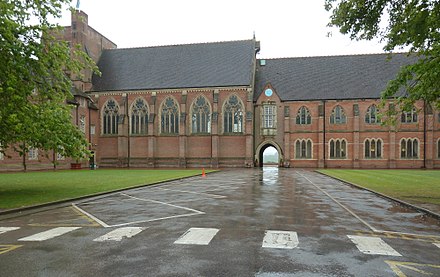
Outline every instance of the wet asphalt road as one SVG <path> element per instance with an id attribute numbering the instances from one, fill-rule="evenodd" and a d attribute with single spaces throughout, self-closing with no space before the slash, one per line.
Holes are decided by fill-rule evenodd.
<path id="1" fill-rule="evenodd" d="M 440 221 L 364 191 L 356 189 L 311 171 L 265 167 L 260 169 L 227 170 L 206 176 L 175 181 L 153 187 L 145 187 L 83 201 L 72 206 L 65 206 L 23 215 L 12 215 L 0 217 L 0 276 L 279 276 L 429 276 L 440 276 Z M 368 254 L 360 251 L 347 235 L 378 238 L 402 256 Z M 284 249 L 261 247 L 267 230 L 297 232 L 298 244 L 292 249 Z M 206 245 L 182 244 L 174 243 L 191 228 L 211 228 L 219 230 Z M 119 241 L 93 241 L 109 232 L 126 227 L 143 227 L 139 233 Z M 79 227 L 67 233 L 42 241 L 24 241 L 20 239 L 59 227 Z M 17 227 L 21 228 L 1 233 L 4 227 Z"/>

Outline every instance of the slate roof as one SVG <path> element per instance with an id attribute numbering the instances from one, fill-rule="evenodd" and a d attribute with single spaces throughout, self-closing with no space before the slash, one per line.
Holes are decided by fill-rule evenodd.
<path id="1" fill-rule="evenodd" d="M 260 61 L 257 62 L 256 81 L 254 100 L 258 98 L 266 84 L 270 83 L 283 101 L 316 100 L 365 99 L 375 99 L 380 97 L 380 93 L 385 89 L 388 81 L 394 78 L 401 66 L 414 62 L 416 58 L 401 54 L 392 54 L 392 59 L 388 59 L 388 54 L 377 54 L 334 56 L 314 57 L 267 59 L 265 66 L 260 66 Z"/>
<path id="2" fill-rule="evenodd" d="M 93 91 L 135 90 L 144 89 L 161 89 L 238 86 L 251 86 L 255 60 L 255 40 L 180 45 L 122 49 L 112 49 L 104 50 L 97 64 L 103 76 L 93 76 Z"/>

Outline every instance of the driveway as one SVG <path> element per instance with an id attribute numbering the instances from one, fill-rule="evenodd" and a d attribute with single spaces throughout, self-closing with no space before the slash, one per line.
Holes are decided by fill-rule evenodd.
<path id="1" fill-rule="evenodd" d="M 157 186 L 138 188 L 26 214 L 14 214 L 0 218 L 0 276 L 279 276 L 429 276 L 440 276 L 440 221 L 377 196 L 369 192 L 353 188 L 331 178 L 306 170 L 266 167 L 262 169 L 226 170 L 203 177 L 198 177 L 170 182 Z"/>

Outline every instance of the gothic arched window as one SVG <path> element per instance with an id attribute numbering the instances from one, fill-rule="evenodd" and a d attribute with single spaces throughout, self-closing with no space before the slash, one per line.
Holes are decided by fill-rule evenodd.
<path id="1" fill-rule="evenodd" d="M 414 159 L 418 158 L 419 149 L 418 145 L 419 145 L 418 139 L 416 138 L 410 139 L 412 138 L 407 139 L 403 138 L 405 139 L 401 139 L 400 146 L 401 158 L 404 159 Z"/>
<path id="2" fill-rule="evenodd" d="M 137 98 L 139 99 L 136 99 L 132 106 L 131 111 L 131 133 L 134 134 L 147 134 L 148 132 L 148 108 L 145 102 L 142 98 Z"/>
<path id="3" fill-rule="evenodd" d="M 331 159 L 345 159 L 347 156 L 347 143 L 345 139 L 331 139 L 329 143 L 330 145 L 330 155 L 329 155 Z"/>
<path id="4" fill-rule="evenodd" d="M 296 118 L 296 124 L 304 125 L 307 124 L 311 124 L 311 116 L 309 110 L 304 106 L 302 106 L 298 111 Z"/>
<path id="5" fill-rule="evenodd" d="M 333 124 L 345 124 L 346 122 L 346 117 L 344 109 L 339 105 L 337 105 L 332 111 L 330 117 L 330 123 Z"/>
<path id="6" fill-rule="evenodd" d="M 378 110 L 377 106 L 373 104 L 374 105 L 369 106 L 365 115 L 365 122 L 369 124 L 375 124 L 380 123 L 380 119 L 378 117 Z"/>
<path id="7" fill-rule="evenodd" d="M 409 111 L 403 111 L 401 115 L 401 122 L 404 123 L 416 123 L 418 120 L 418 116 L 417 111 L 415 107 L 414 107 Z"/>
<path id="8" fill-rule="evenodd" d="M 109 99 L 103 109 L 103 134 L 118 134 L 118 126 L 119 108 L 118 104 L 113 99 Z"/>
<path id="9" fill-rule="evenodd" d="M 204 96 L 200 96 L 195 99 L 193 103 L 191 112 L 192 124 L 192 133 L 210 133 L 211 131 L 211 112 L 209 104 L 207 100 Z"/>
<path id="10" fill-rule="evenodd" d="M 312 157 L 312 141 L 309 139 L 298 139 L 295 144 L 295 158 L 298 159 L 311 159 Z"/>
<path id="11" fill-rule="evenodd" d="M 231 95 L 226 102 L 223 109 L 223 127 L 224 133 L 239 133 L 243 132 L 243 108 L 241 102 L 236 95 Z"/>
<path id="12" fill-rule="evenodd" d="M 166 98 L 162 104 L 161 111 L 161 133 L 164 134 L 178 134 L 179 132 L 179 110 L 178 106 L 176 102 L 173 98 L 169 97 L 167 98 Z"/>
<path id="13" fill-rule="evenodd" d="M 382 140 L 380 139 L 366 139 L 364 144 L 364 148 L 365 158 L 367 159 L 371 159 L 382 158 Z"/>

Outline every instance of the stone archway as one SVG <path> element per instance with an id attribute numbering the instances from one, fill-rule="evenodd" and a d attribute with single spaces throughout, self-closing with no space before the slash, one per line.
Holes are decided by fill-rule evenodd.
<path id="1" fill-rule="evenodd" d="M 256 168 L 257 167 L 262 167 L 263 165 L 263 154 L 267 147 L 274 147 L 278 152 L 278 166 L 283 166 L 284 156 L 281 148 L 276 142 L 272 141 L 264 141 L 256 148 L 255 155 L 254 159 Z"/>

